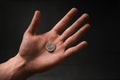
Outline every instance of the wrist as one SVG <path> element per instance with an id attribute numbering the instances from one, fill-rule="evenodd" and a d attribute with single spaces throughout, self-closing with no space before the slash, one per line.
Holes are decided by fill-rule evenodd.
<path id="1" fill-rule="evenodd" d="M 32 74 L 28 72 L 25 67 L 26 67 L 26 62 L 18 53 L 16 56 L 10 59 L 6 62 L 1 64 L 0 67 L 0 80 L 24 80 L 28 78 L 28 77 Z"/>

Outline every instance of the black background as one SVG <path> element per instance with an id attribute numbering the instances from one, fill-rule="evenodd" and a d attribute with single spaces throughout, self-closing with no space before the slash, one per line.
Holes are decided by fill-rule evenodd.
<path id="1" fill-rule="evenodd" d="M 87 21 L 91 24 L 91 28 L 85 35 L 82 39 L 87 40 L 89 44 L 85 49 L 71 56 L 59 65 L 48 71 L 40 74 L 37 74 L 29 78 L 28 80 L 74 80 L 72 79 L 79 80 L 108 80 L 106 79 L 115 80 L 120 79 L 120 65 L 119 67 L 120 61 L 120 46 L 119 48 L 120 43 L 119 36 L 120 38 L 120 33 L 119 29 L 120 25 L 120 1 L 118 0 L 14 0 L 8 1 L 4 0 L 4 1 L 1 0 L 0 5 L 0 61 L 1 63 L 16 55 L 18 51 L 22 38 L 22 36 L 24 32 L 28 26 L 31 20 L 35 10 L 40 10 L 42 15 L 42 19 L 41 24 L 38 31 L 39 34 L 42 33 L 46 32 L 52 28 L 72 7 L 76 7 L 79 11 L 75 18 L 69 23 L 69 25 L 73 23 L 78 17 L 84 13 L 88 13 L 90 15 L 90 19 Z"/>

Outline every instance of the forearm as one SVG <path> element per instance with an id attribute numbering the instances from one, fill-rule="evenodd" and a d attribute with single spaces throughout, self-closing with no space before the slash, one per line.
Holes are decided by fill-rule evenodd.
<path id="1" fill-rule="evenodd" d="M 25 67 L 26 63 L 24 59 L 20 56 L 18 55 L 20 54 L 17 55 L 14 57 L 8 60 L 7 62 L 0 64 L 0 80 L 26 80 L 31 74 L 30 73 L 26 71 Z"/>

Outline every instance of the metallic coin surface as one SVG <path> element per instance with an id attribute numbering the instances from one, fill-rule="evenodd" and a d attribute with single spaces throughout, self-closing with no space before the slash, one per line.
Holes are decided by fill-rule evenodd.
<path id="1" fill-rule="evenodd" d="M 50 42 L 49 41 L 46 45 L 46 50 L 49 52 L 53 52 L 55 50 L 56 46 L 56 45 Z"/>

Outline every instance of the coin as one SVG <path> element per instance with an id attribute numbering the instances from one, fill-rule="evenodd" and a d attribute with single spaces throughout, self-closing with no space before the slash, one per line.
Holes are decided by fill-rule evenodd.
<path id="1" fill-rule="evenodd" d="M 56 46 L 56 45 L 50 42 L 49 41 L 46 45 L 46 50 L 49 52 L 53 52 L 55 50 Z"/>

